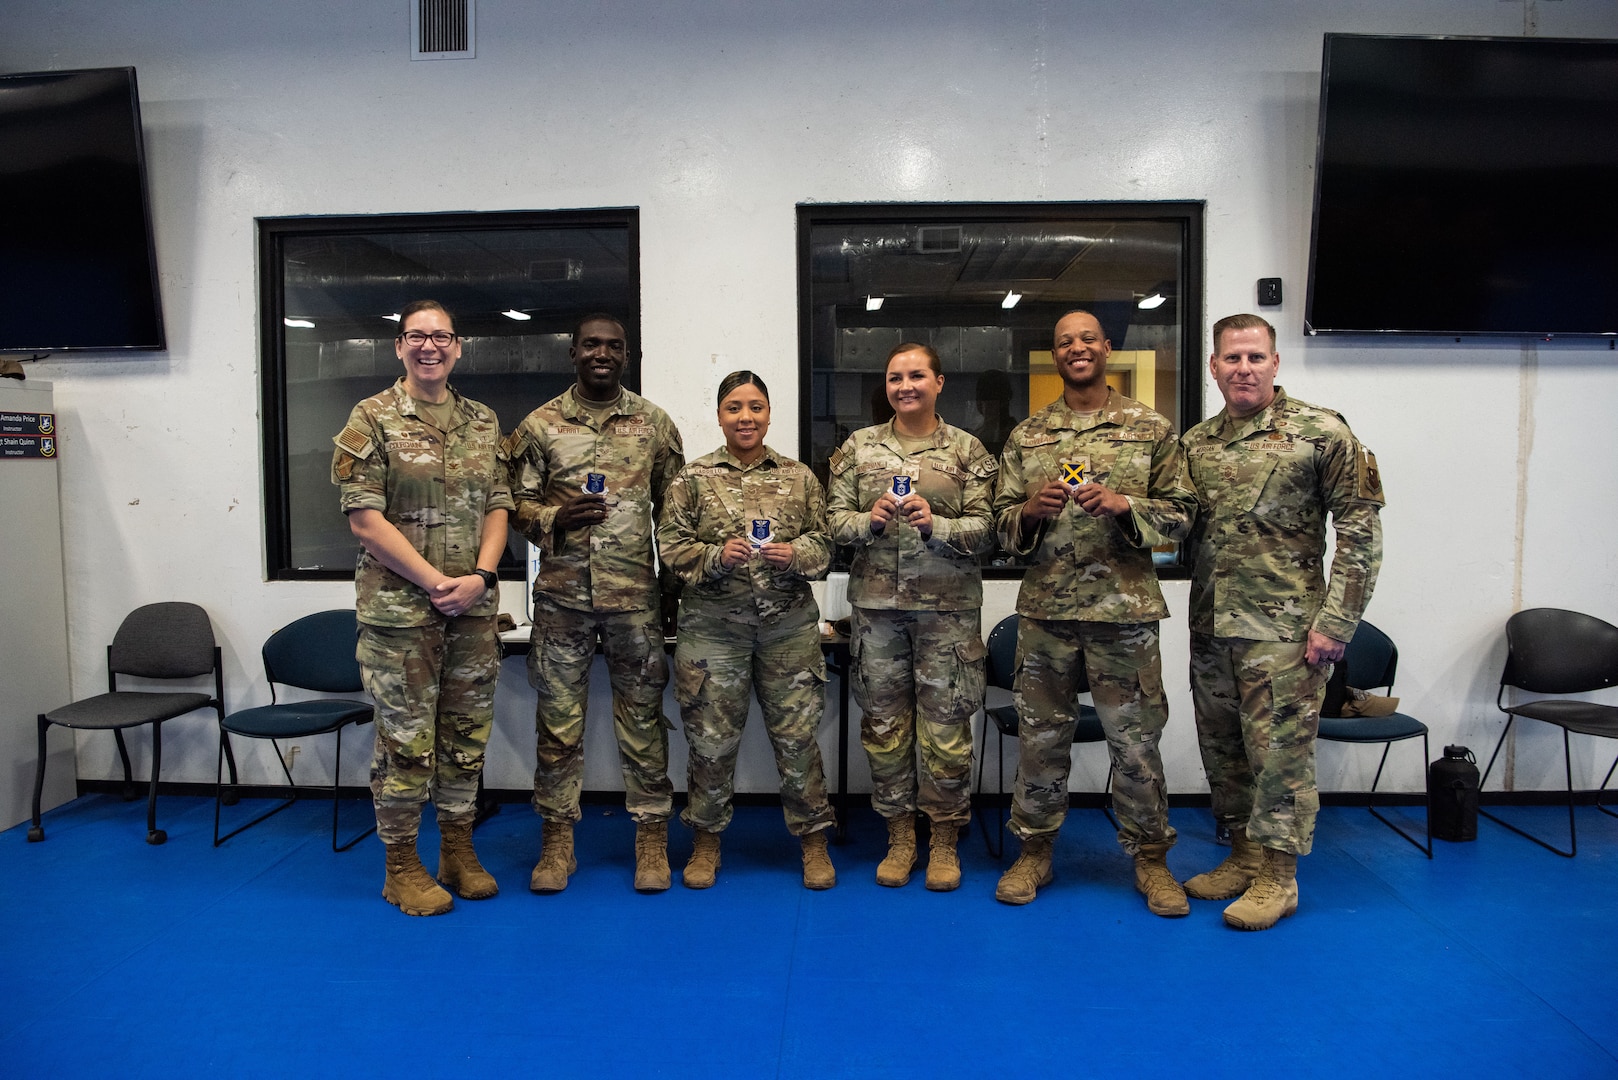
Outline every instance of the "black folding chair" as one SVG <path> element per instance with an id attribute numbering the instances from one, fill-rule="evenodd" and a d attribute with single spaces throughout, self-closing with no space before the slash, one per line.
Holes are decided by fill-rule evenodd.
<path id="1" fill-rule="evenodd" d="M 1592 616 L 1563 609 L 1535 608 L 1515 613 L 1506 624 L 1508 652 L 1497 696 L 1497 705 L 1509 718 L 1480 781 L 1481 791 L 1515 720 L 1520 717 L 1549 723 L 1562 728 L 1571 850 L 1564 851 L 1480 807 L 1479 814 L 1557 854 L 1571 858 L 1578 854 L 1568 733 L 1573 732 L 1608 738 L 1618 738 L 1618 707 L 1565 698 L 1539 699 L 1507 707 L 1504 703 L 1507 687 L 1536 694 L 1581 694 L 1618 685 L 1618 627 Z M 1610 816 L 1618 816 L 1600 802 L 1618 764 L 1617 757 L 1594 797 L 1597 809 Z"/>

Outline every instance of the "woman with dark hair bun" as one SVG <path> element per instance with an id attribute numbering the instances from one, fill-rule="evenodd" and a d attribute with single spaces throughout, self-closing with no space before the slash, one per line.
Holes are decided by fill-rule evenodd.
<path id="1" fill-rule="evenodd" d="M 694 832 L 693 853 L 682 874 L 685 886 L 698 889 L 713 886 L 720 863 L 720 835 L 731 820 L 737 752 L 754 687 L 775 755 L 787 827 L 801 842 L 804 886 L 813 889 L 831 889 L 837 879 L 825 845 L 833 819 L 816 735 L 824 712 L 825 664 L 819 641 L 819 611 L 808 583 L 825 575 L 830 559 L 823 486 L 805 465 L 770 448 L 764 441 L 771 420 L 768 392 L 763 380 L 749 370 L 728 374 L 718 389 L 718 419 L 726 445 L 686 465 L 667 490 L 657 532 L 660 559 L 683 580 L 673 681 L 688 744 L 688 805 L 681 818 Z"/>
<path id="2" fill-rule="evenodd" d="M 873 806 L 888 822 L 889 848 L 876 873 L 878 884 L 895 888 L 906 884 L 917 859 L 915 821 L 918 809 L 932 822 L 926 888 L 948 892 L 961 884 L 956 839 L 970 819 L 971 718 L 982 702 L 985 652 L 980 626 L 982 586 L 977 556 L 996 546 L 991 500 L 998 464 L 976 437 L 943 421 L 935 407 L 944 382 L 937 353 L 925 344 L 906 342 L 891 350 L 884 379 L 893 419 L 855 432 L 830 459 L 829 520 L 834 541 L 854 548 L 850 575 L 852 691 L 863 712 L 860 737 L 873 773 Z"/>

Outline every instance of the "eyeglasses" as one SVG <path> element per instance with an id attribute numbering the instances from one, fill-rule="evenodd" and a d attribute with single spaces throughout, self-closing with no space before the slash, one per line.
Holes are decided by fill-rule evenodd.
<path id="1" fill-rule="evenodd" d="M 411 330 L 400 335 L 401 339 L 409 346 L 419 348 L 426 344 L 429 340 L 437 347 L 444 348 L 454 343 L 459 336 L 454 333 L 440 330 L 429 334 L 421 331 Z"/>

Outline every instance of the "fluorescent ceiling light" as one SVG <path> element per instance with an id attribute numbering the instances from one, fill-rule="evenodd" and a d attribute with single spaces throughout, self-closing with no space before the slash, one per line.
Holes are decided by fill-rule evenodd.
<path id="1" fill-rule="evenodd" d="M 529 321 L 532 317 L 530 314 L 514 308 L 501 312 L 502 315 L 516 321 Z"/>
<path id="2" fill-rule="evenodd" d="M 1008 310 L 1013 308 L 1019 303 L 1022 298 L 1022 294 L 1012 291 L 1008 291 L 1001 303 L 1001 307 Z"/>
<path id="3" fill-rule="evenodd" d="M 1161 292 L 1155 292 L 1142 298 L 1138 303 L 1138 308 L 1144 310 L 1151 310 L 1160 306 L 1166 302 L 1166 298 Z"/>
<path id="4" fill-rule="evenodd" d="M 883 305 L 885 297 L 880 296 L 868 295 L 866 299 L 866 311 L 878 311 Z"/>
<path id="5" fill-rule="evenodd" d="M 381 316 L 385 319 L 397 323 L 401 320 L 401 315 L 398 313 L 392 313 Z"/>
<path id="6" fill-rule="evenodd" d="M 313 321 L 306 319 L 289 317 L 285 317 L 283 321 L 285 326 L 292 328 L 312 328 L 316 325 Z"/>

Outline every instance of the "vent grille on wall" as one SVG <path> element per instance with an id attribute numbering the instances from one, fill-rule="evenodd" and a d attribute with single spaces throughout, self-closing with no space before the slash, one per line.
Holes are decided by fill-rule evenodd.
<path id="1" fill-rule="evenodd" d="M 412 0 L 412 60 L 431 60 L 475 57 L 475 0 Z"/>

